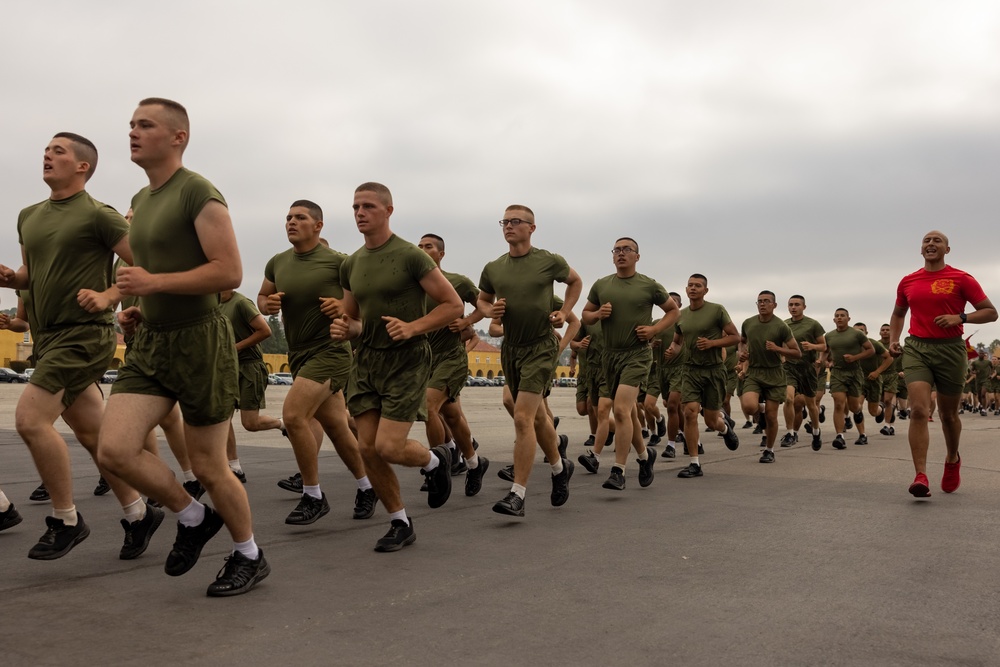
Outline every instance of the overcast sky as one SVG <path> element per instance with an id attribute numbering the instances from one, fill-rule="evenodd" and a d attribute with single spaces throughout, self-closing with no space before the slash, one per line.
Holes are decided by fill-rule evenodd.
<path id="1" fill-rule="evenodd" d="M 832 329 L 832 311 L 841 305 L 872 328 L 888 320 L 900 276 L 922 267 L 918 244 L 924 232 L 938 227 L 951 237 L 950 263 L 975 275 L 993 300 L 1000 304 L 997 217 L 1000 201 L 1000 3 L 937 1 L 522 2 L 213 3 L 177 1 L 166 3 L 52 1 L 9 5 L 0 28 L 0 117 L 3 127 L 0 263 L 18 264 L 16 213 L 49 194 L 41 178 L 42 150 L 55 131 L 75 131 L 95 141 L 102 155 L 89 192 L 123 212 L 146 177 L 128 158 L 127 124 L 138 100 L 149 95 L 173 98 L 187 106 L 193 124 L 185 164 L 213 181 L 230 203 L 244 262 L 243 292 L 255 296 L 267 258 L 288 247 L 282 225 L 291 200 L 308 197 L 325 208 L 326 236 L 335 248 L 350 253 L 362 244 L 351 214 L 353 188 L 368 179 L 386 183 L 394 194 L 393 230 L 411 242 L 432 231 L 448 242 L 444 268 L 478 279 L 483 265 L 507 250 L 497 221 L 508 203 L 525 203 L 536 212 L 535 245 L 563 254 L 588 284 L 613 271 L 610 250 L 617 236 L 633 236 L 641 243 L 639 270 L 680 292 L 692 271 L 710 277 L 710 300 L 725 304 L 736 322 L 753 314 L 758 290 L 806 294 L 809 314 Z M 973 343 L 1000 338 L 1000 325 L 981 326 Z"/>

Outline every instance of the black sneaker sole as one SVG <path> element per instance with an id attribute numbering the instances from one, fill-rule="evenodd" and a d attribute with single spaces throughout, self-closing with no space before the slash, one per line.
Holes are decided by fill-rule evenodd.
<path id="1" fill-rule="evenodd" d="M 518 511 L 513 510 L 502 504 L 498 502 L 493 505 L 492 510 L 493 512 L 504 515 L 518 517 L 523 517 L 525 516 L 523 507 Z"/>
<path id="2" fill-rule="evenodd" d="M 291 513 L 285 520 L 285 524 L 290 525 L 309 525 L 315 522 L 322 517 L 329 513 L 330 509 L 329 504 L 324 505 L 318 513 L 313 516 L 301 518 L 303 519 L 294 520 Z"/>
<path id="3" fill-rule="evenodd" d="M 489 460 L 481 456 L 479 458 L 479 464 L 477 469 L 468 469 L 465 486 L 465 495 L 468 497 L 474 497 L 481 491 L 483 478 L 489 467 Z M 476 481 L 470 484 L 474 480 Z"/>
<path id="4" fill-rule="evenodd" d="M 44 553 L 33 553 L 29 550 L 28 558 L 35 560 L 54 560 L 62 557 L 69 553 L 74 547 L 86 539 L 90 534 L 89 526 L 85 525 L 80 532 L 65 548 L 58 552 Z"/>
<path id="5" fill-rule="evenodd" d="M 406 538 L 400 543 L 393 543 L 384 545 L 378 544 L 374 547 L 374 551 L 382 553 L 389 553 L 399 551 L 405 546 L 412 545 L 416 539 L 415 532 Z"/>
<path id="6" fill-rule="evenodd" d="M 137 558 L 143 554 L 147 549 L 153 535 L 162 523 L 166 513 L 155 508 L 150 507 L 146 513 L 153 512 L 153 517 L 151 526 L 147 531 L 141 546 L 129 553 L 120 553 L 119 558 L 122 560 L 132 560 Z"/>
<path id="7" fill-rule="evenodd" d="M 211 526 L 208 535 L 202 544 L 197 550 L 190 562 L 182 563 L 171 568 L 166 562 L 164 568 L 165 573 L 170 576 L 180 576 L 191 570 L 197 562 L 204 547 L 225 525 L 224 521 L 220 515 L 213 511 L 212 515 L 206 514 L 206 520 L 210 520 L 217 523 L 217 525 Z M 170 554 L 168 554 L 168 559 L 170 558 Z M 172 549 L 170 553 L 174 553 Z"/>
<path id="8" fill-rule="evenodd" d="M 209 597 L 229 597 L 244 594 L 250 592 L 253 588 L 267 577 L 271 572 L 270 566 L 266 559 L 262 559 L 262 563 L 256 574 L 243 586 L 239 588 L 219 591 L 213 591 L 210 587 L 205 594 Z"/>

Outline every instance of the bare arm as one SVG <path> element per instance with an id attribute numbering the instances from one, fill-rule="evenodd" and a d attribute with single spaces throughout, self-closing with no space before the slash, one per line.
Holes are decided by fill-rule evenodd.
<path id="1" fill-rule="evenodd" d="M 250 325 L 254 330 L 252 334 L 246 338 L 236 343 L 237 352 L 255 346 L 273 335 L 266 319 L 259 314 L 251 320 Z"/>

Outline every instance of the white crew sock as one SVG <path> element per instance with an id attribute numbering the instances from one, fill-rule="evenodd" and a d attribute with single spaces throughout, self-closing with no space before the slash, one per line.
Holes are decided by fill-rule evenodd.
<path id="1" fill-rule="evenodd" d="M 10 501 L 2 491 L 0 491 L 0 513 L 7 512 L 11 505 Z"/>
<path id="2" fill-rule="evenodd" d="M 192 470 L 184 470 L 182 472 L 185 482 L 192 481 L 198 481 Z"/>
<path id="3" fill-rule="evenodd" d="M 233 552 L 238 552 L 250 560 L 256 560 L 259 556 L 259 549 L 255 542 L 253 535 L 251 535 L 250 539 L 244 542 L 236 543 L 235 541 L 233 547 Z"/>
<path id="4" fill-rule="evenodd" d="M 699 456 L 695 456 L 690 458 L 690 463 L 698 465 L 700 465 L 700 458 Z"/>
<path id="5" fill-rule="evenodd" d="M 243 472 L 239 459 L 228 460 L 228 463 L 231 470 L 235 472 Z"/>
<path id="6" fill-rule="evenodd" d="M 303 494 L 308 495 L 313 498 L 318 499 L 322 499 L 322 494 L 321 490 L 320 485 L 303 485 Z"/>
<path id="7" fill-rule="evenodd" d="M 437 455 L 433 452 L 429 452 L 431 458 L 430 462 L 421 468 L 425 473 L 433 471 L 440 464 L 440 460 Z"/>
<path id="8" fill-rule="evenodd" d="M 401 520 L 407 523 L 407 525 L 410 525 L 409 519 L 407 517 L 406 513 L 405 508 L 398 511 L 389 514 L 390 521 L 397 520 Z"/>
<path id="9" fill-rule="evenodd" d="M 644 449 L 640 455 L 639 453 L 638 459 L 641 461 L 646 461 L 648 458 L 648 449 Z"/>
<path id="10" fill-rule="evenodd" d="M 141 520 L 144 518 L 146 511 L 146 505 L 141 497 L 135 501 L 122 507 L 126 521 L 130 523 Z"/>
<path id="11" fill-rule="evenodd" d="M 192 498 L 191 502 L 177 514 L 178 522 L 187 527 L 194 527 L 199 525 L 205 520 L 205 505 Z"/>
<path id="12" fill-rule="evenodd" d="M 474 469 L 478 468 L 479 464 L 479 459 L 478 454 L 474 454 L 472 458 L 466 459 L 466 464 L 469 469 Z"/>
<path id="13" fill-rule="evenodd" d="M 372 488 L 372 486 L 368 477 L 369 476 L 364 476 L 364 477 L 357 479 L 356 482 L 359 490 L 364 491 Z"/>
<path id="14" fill-rule="evenodd" d="M 52 515 L 54 518 L 62 520 L 66 526 L 75 526 L 78 522 L 78 515 L 75 505 L 65 509 L 57 509 L 53 508 Z"/>
<path id="15" fill-rule="evenodd" d="M 526 490 L 524 486 L 519 485 L 515 483 L 512 485 L 511 490 L 513 492 L 520 498 L 523 500 L 525 498 Z"/>
<path id="16" fill-rule="evenodd" d="M 563 471 L 563 464 L 561 459 L 559 459 L 556 464 L 551 465 L 552 473 L 553 476 L 560 475 Z"/>

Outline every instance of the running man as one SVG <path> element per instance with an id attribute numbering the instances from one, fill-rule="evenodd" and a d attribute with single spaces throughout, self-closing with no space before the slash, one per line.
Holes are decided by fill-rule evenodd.
<path id="1" fill-rule="evenodd" d="M 813 449 L 818 450 L 822 444 L 820 424 L 823 418 L 820 412 L 817 396 L 819 381 L 817 365 L 818 355 L 826 350 L 825 331 L 820 323 L 814 319 L 805 315 L 806 303 L 804 296 L 796 294 L 788 299 L 788 309 L 790 317 L 784 321 L 790 328 L 802 352 L 802 357 L 785 359 L 784 367 L 787 385 L 784 418 L 787 432 L 780 443 L 782 447 L 789 447 L 798 442 L 798 430 L 803 420 L 803 407 L 807 410 L 809 420 L 807 431 L 811 432 Z"/>
<path id="2" fill-rule="evenodd" d="M 961 426 L 958 411 L 967 360 L 963 336 L 965 323 L 982 324 L 997 321 L 998 312 L 974 277 L 945 263 L 950 250 L 948 236 L 935 229 L 924 236 L 920 245 L 925 267 L 904 277 L 898 285 L 896 303 L 890 321 L 890 353 L 896 356 L 902 355 L 911 421 L 908 437 L 916 475 L 908 491 L 915 497 L 930 497 L 929 481 L 926 474 L 932 387 L 936 388 L 938 410 L 947 451 L 941 484 L 942 492 L 951 493 L 959 489 L 961 460 L 959 449 Z M 911 312 L 909 334 L 904 348 L 899 341 L 907 312 Z M 973 305 L 973 312 L 965 313 L 966 303 Z"/>
<path id="3" fill-rule="evenodd" d="M 112 208 L 93 199 L 84 189 L 99 163 L 94 143 L 79 135 L 64 132 L 55 135 L 44 150 L 43 179 L 50 189 L 49 199 L 20 211 L 17 226 L 23 264 L 17 271 L 0 265 L 0 285 L 21 291 L 34 341 L 35 371 L 19 399 L 15 414 L 15 428 L 28 446 L 42 482 L 51 498 L 52 515 L 46 518 L 46 531 L 27 556 L 37 560 L 59 559 L 89 535 L 90 529 L 75 508 L 70 460 L 66 442 L 53 425 L 60 415 L 94 459 L 124 511 L 125 540 L 119 558 L 132 560 L 143 553 L 164 515 L 159 509 L 148 508 L 137 492 L 98 462 L 98 435 L 104 411 L 103 396 L 97 384 L 112 360 L 116 345 L 112 314 L 121 295 L 110 279 L 113 255 L 132 262 L 126 220 Z"/>
<path id="4" fill-rule="evenodd" d="M 429 446 L 447 445 L 456 464 L 463 458 L 466 471 L 465 495 L 473 497 L 481 490 L 483 477 L 489 466 L 489 459 L 477 454 L 470 428 L 461 406 L 460 395 L 468 374 L 468 357 L 462 337 L 464 332 L 484 318 L 477 308 L 478 290 L 474 282 L 466 276 L 441 270 L 463 302 L 473 305 L 474 311 L 468 315 L 455 319 L 446 326 L 429 334 L 432 368 L 426 391 L 427 412 L 426 431 Z M 418 245 L 435 263 L 439 269 L 445 254 L 445 241 L 436 234 L 424 234 Z M 426 296 L 426 308 L 429 312 L 439 304 Z M 453 439 L 448 443 L 444 424 L 452 433 Z M 463 469 L 453 465 L 453 473 L 460 473 Z"/>
<path id="5" fill-rule="evenodd" d="M 131 119 L 129 137 L 132 161 L 144 170 L 150 183 L 131 200 L 134 216 L 129 236 L 135 259 L 134 266 L 118 269 L 117 285 L 123 295 L 140 297 L 140 305 L 120 312 L 119 322 L 125 332 L 136 334 L 132 349 L 113 386 L 100 436 L 99 457 L 103 465 L 174 512 L 178 519 L 177 536 L 164 568 L 169 576 L 183 575 L 195 565 L 205 544 L 225 525 L 233 538 L 233 549 L 217 579 L 206 590 L 213 597 L 245 594 L 270 573 L 270 567 L 254 539 L 251 512 L 246 492 L 227 464 L 226 446 L 229 423 L 238 398 L 238 364 L 231 326 L 219 309 L 219 292 L 240 286 L 243 268 L 226 200 L 208 180 L 182 166 L 189 138 L 189 120 L 185 107 L 171 100 L 150 97 L 140 102 Z M 186 447 L 196 477 L 211 496 L 215 510 L 192 498 L 161 459 L 142 448 L 149 431 L 168 414 L 179 402 L 185 425 Z"/>
<path id="6" fill-rule="evenodd" d="M 289 349 L 289 360 L 293 381 L 283 404 L 281 427 L 286 430 L 302 479 L 300 502 L 284 520 L 288 525 L 309 525 L 328 513 L 331 507 L 319 483 L 319 454 L 322 438 L 316 438 L 311 425 L 317 420 L 331 440 L 340 458 L 356 480 L 354 519 L 368 519 L 374 514 L 376 495 L 366 474 L 357 440 L 349 427 L 344 391 L 349 377 L 353 359 L 350 344 L 330 339 L 330 318 L 322 310 L 329 299 L 333 308 L 344 295 L 340 271 L 347 256 L 320 244 L 324 213 L 316 203 L 304 199 L 293 202 L 285 218 L 285 231 L 292 248 L 276 255 L 267 263 L 257 299 L 258 308 L 269 315 L 281 313 Z"/>
<path id="7" fill-rule="evenodd" d="M 689 465 L 678 473 L 679 478 L 703 477 L 699 454 L 700 438 L 699 415 L 703 412 L 705 423 L 721 433 L 728 449 L 735 450 L 739 447 L 739 439 L 722 410 L 725 398 L 727 373 L 724 365 L 723 348 L 738 344 L 741 337 L 724 306 L 706 301 L 705 297 L 709 290 L 707 278 L 702 274 L 691 274 L 686 287 L 689 306 L 681 310 L 676 325 L 676 332 L 673 340 L 665 352 L 665 359 L 669 360 L 683 351 L 687 358 L 681 377 L 681 399 L 684 411 L 684 431 L 686 447 L 691 459 Z"/>
<path id="8" fill-rule="evenodd" d="M 885 408 L 882 402 L 883 396 L 883 381 L 882 377 L 892 365 L 892 358 L 887 349 L 880 341 L 869 337 L 869 341 L 875 349 L 875 354 L 861 361 L 861 367 L 864 378 L 863 393 L 868 406 L 869 414 L 875 418 L 876 423 L 882 423 L 885 418 Z M 864 416 L 861 410 L 853 416 L 858 425 L 859 437 L 855 444 L 869 444 L 865 431 Z M 868 328 L 864 323 L 858 322 L 853 327 L 868 336 Z"/>
<path id="9" fill-rule="evenodd" d="M 882 390 L 883 394 L 882 402 L 885 410 L 886 422 L 880 431 L 882 435 L 891 436 L 895 435 L 894 424 L 896 417 L 896 397 L 900 383 L 902 367 L 902 357 L 896 357 L 892 359 L 892 364 L 887 371 L 883 373 L 881 377 L 883 382 Z M 880 326 L 880 342 L 885 349 L 889 350 L 890 325 L 887 323 Z"/>
<path id="10" fill-rule="evenodd" d="M 609 397 L 612 401 L 615 426 L 615 462 L 604 488 L 621 491 L 625 488 L 625 470 L 630 449 L 634 448 L 638 454 L 639 486 L 646 487 L 653 482 L 656 451 L 646 448 L 639 426 L 637 397 L 649 374 L 652 361 L 650 341 L 676 322 L 679 309 L 662 285 L 637 271 L 636 266 L 640 258 L 638 243 L 630 237 L 622 237 L 615 241 L 612 253 L 616 272 L 596 281 L 589 292 L 581 320 L 586 324 L 601 323 L 605 347 L 602 371 L 608 387 Z M 652 306 L 660 307 L 665 315 L 652 325 Z"/>
<path id="11" fill-rule="evenodd" d="M 377 496 L 389 513 L 390 529 L 374 546 L 377 552 L 395 552 L 416 540 L 412 517 L 407 516 L 393 464 L 421 468 L 428 484 L 428 506 L 441 507 L 451 494 L 451 452 L 444 444 L 431 450 L 407 437 L 415 420 L 425 418 L 426 389 L 431 367 L 431 353 L 426 334 L 447 326 L 462 315 L 462 301 L 430 256 L 394 234 L 390 228 L 390 217 L 394 210 L 391 192 L 383 184 L 368 182 L 355 189 L 353 207 L 355 222 L 364 239 L 364 245 L 340 265 L 340 282 L 344 290 L 340 316 L 329 326 L 334 341 L 361 337 L 348 382 L 348 408 L 355 419 L 364 465 Z M 429 312 L 424 311 L 426 295 L 439 304 Z"/>
<path id="12" fill-rule="evenodd" d="M 486 317 L 501 319 L 504 332 L 501 357 L 506 383 L 514 403 L 515 446 L 514 451 L 514 479 L 510 492 L 493 506 L 494 512 L 523 518 L 526 488 L 534 460 L 536 443 L 543 451 L 551 467 L 552 480 L 551 505 L 564 505 L 569 496 L 568 484 L 574 468 L 573 462 L 560 457 L 557 434 L 542 400 L 550 383 L 558 358 L 558 342 L 551 329 L 561 328 L 568 319 L 582 291 L 582 280 L 561 256 L 532 246 L 531 237 L 536 228 L 534 213 L 526 205 L 510 205 L 499 222 L 510 251 L 484 266 L 479 285 L 478 308 Z M 552 310 L 554 280 L 567 285 L 561 309 Z"/>
<path id="13" fill-rule="evenodd" d="M 739 348 L 739 373 L 744 376 L 744 390 L 740 397 L 744 412 L 757 408 L 763 399 L 765 407 L 766 428 L 765 433 L 765 448 L 759 460 L 760 464 L 775 462 L 774 448 L 778 427 L 777 418 L 778 408 L 786 399 L 786 387 L 785 374 L 781 359 L 801 359 L 802 353 L 789 326 L 779 318 L 773 317 L 777 299 L 772 291 L 764 290 L 759 293 L 757 301 L 758 315 L 747 319 L 742 324 Z"/>
<path id="14" fill-rule="evenodd" d="M 830 379 L 830 389 L 834 402 L 834 422 L 837 433 L 832 443 L 833 448 L 841 450 L 846 449 L 846 442 L 844 438 L 845 423 L 848 419 L 848 411 L 853 414 L 862 434 L 856 444 L 865 444 L 863 430 L 861 409 L 863 401 L 863 390 L 864 378 L 859 361 L 875 355 L 875 349 L 864 333 L 849 326 L 850 315 L 846 308 L 837 308 L 833 320 L 836 328 L 824 334 L 827 348 L 822 357 L 823 361 L 829 359 L 832 363 Z M 819 451 L 814 445 L 813 450 Z"/>

